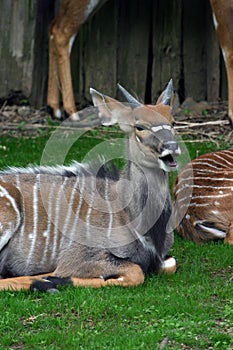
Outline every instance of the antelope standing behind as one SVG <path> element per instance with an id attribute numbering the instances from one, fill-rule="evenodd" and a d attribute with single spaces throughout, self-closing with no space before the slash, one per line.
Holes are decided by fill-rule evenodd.
<path id="1" fill-rule="evenodd" d="M 178 223 L 180 222 L 177 228 L 178 233 L 184 237 L 199 243 L 207 242 L 213 240 L 224 239 L 225 243 L 233 244 L 233 152 L 233 148 L 228 150 L 218 151 L 200 156 L 189 163 L 186 166 L 180 173 L 174 185 L 174 193 L 176 205 L 175 214 Z"/>
<path id="2" fill-rule="evenodd" d="M 155 106 L 141 104 L 120 86 L 131 105 L 126 106 L 118 101 L 91 89 L 92 98 L 105 125 L 111 125 L 117 123 L 126 134 L 127 161 L 123 172 L 115 178 L 102 169 L 97 175 L 88 164 L 74 163 L 70 166 L 19 168 L 13 168 L 0 173 L 0 226 L 1 230 L 0 243 L 0 276 L 0 289 L 38 289 L 49 290 L 54 288 L 58 283 L 69 282 L 76 286 L 86 286 L 99 287 L 109 285 L 134 286 L 143 283 L 145 275 L 150 272 L 156 273 L 161 269 L 165 271 L 176 271 L 175 258 L 166 259 L 167 254 L 173 243 L 173 233 L 169 228 L 169 221 L 171 214 L 171 203 L 166 172 L 176 169 L 177 164 L 175 158 L 180 152 L 179 146 L 174 139 L 170 104 L 172 92 L 172 82 L 170 82 Z M 47 279 L 44 275 L 50 275 Z"/>
<path id="3" fill-rule="evenodd" d="M 71 120 L 80 120 L 76 109 L 72 85 L 70 61 L 70 54 L 75 37 L 82 25 L 96 8 L 101 6 L 108 0 L 62 0 L 59 13 L 53 21 L 49 31 L 49 70 L 48 87 L 47 104 L 51 107 L 54 117 L 61 118 L 61 113 L 59 101 L 60 92 L 59 87 L 61 86 L 62 95 L 64 108 L 68 115 L 70 115 Z M 228 115 L 232 126 L 233 124 L 233 25 L 233 0 L 210 0 L 213 13 L 214 22 L 225 61 L 228 83 Z"/>

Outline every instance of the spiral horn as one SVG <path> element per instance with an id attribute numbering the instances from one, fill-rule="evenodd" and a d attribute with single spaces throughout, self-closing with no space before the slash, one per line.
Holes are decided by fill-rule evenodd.
<path id="1" fill-rule="evenodd" d="M 143 105 L 135 98 L 123 87 L 118 83 L 118 85 L 117 83 L 119 89 L 122 93 L 128 102 L 133 104 L 137 106 L 136 107 Z"/>

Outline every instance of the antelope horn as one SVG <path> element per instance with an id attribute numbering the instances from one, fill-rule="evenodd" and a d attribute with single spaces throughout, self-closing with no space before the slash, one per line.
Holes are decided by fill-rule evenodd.
<path id="1" fill-rule="evenodd" d="M 133 104 L 137 106 L 137 107 L 143 105 L 135 98 L 124 88 L 118 83 L 118 85 L 117 83 L 119 89 L 127 100 L 128 102 Z"/>
<path id="2" fill-rule="evenodd" d="M 172 99 L 173 89 L 173 82 L 171 78 L 169 82 L 167 85 L 166 89 L 164 91 L 161 102 L 162 103 L 165 105 L 170 105 L 171 97 Z"/>

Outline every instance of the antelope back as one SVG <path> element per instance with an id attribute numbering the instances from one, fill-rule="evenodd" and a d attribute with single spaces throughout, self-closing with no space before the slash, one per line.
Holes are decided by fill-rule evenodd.
<path id="1" fill-rule="evenodd" d="M 173 190 L 175 198 L 176 218 L 178 225 L 177 229 L 178 233 L 188 239 L 191 239 L 198 243 L 205 242 L 211 240 L 222 239 L 226 242 L 233 244 L 233 212 L 232 208 L 233 202 L 233 149 L 223 150 L 203 155 L 190 162 L 182 171 L 176 180 Z"/>

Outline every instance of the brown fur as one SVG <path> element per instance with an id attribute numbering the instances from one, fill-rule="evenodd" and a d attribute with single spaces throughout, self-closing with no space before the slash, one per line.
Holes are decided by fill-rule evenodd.
<path id="1" fill-rule="evenodd" d="M 4 229 L 0 238 L 0 274 L 4 279 L 0 280 L 0 289 L 29 289 L 52 290 L 59 284 L 70 283 L 76 286 L 87 286 L 98 287 L 108 285 L 136 286 L 144 281 L 145 274 L 162 272 L 174 272 L 176 267 L 174 258 L 172 264 L 166 266 L 166 256 L 173 243 L 173 234 L 168 227 L 171 214 L 171 203 L 166 172 L 176 168 L 175 157 L 180 151 L 174 137 L 170 123 L 172 119 L 170 106 L 164 105 L 163 100 L 153 108 L 140 104 L 136 107 L 127 106 L 92 89 L 91 92 L 94 104 L 99 108 L 100 118 L 109 124 L 117 123 L 127 135 L 127 163 L 122 173 L 114 177 L 105 170 L 98 176 L 91 171 L 91 166 L 76 163 L 70 167 L 40 167 L 20 169 L 11 169 L 1 172 L 0 195 L 0 223 Z M 172 87 L 171 81 L 164 93 L 166 102 Z"/>
<path id="2" fill-rule="evenodd" d="M 224 242 L 233 244 L 233 212 L 232 208 L 233 202 L 233 149 L 215 152 L 203 155 L 190 162 L 181 172 L 175 182 L 173 189 L 175 198 L 176 218 L 178 224 L 177 229 L 178 233 L 184 237 L 192 240 L 198 243 L 206 242 L 222 238 L 215 233 L 215 229 L 225 233 Z"/>

